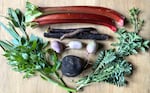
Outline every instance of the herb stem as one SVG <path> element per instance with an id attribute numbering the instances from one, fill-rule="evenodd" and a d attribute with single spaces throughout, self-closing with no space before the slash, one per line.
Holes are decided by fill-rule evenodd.
<path id="1" fill-rule="evenodd" d="M 26 31 L 24 30 L 26 29 L 24 29 L 19 25 L 20 30 L 23 32 L 27 39 L 28 41 L 29 37 Z"/>
<path id="2" fill-rule="evenodd" d="M 135 17 L 135 21 L 134 28 L 136 33 L 140 32 L 139 31 L 138 24 L 138 20 L 137 15 L 133 16 Z"/>
<path id="3" fill-rule="evenodd" d="M 76 92 L 76 90 L 71 88 L 66 87 L 66 86 L 55 81 L 50 78 L 46 75 L 42 73 L 39 74 L 47 80 L 47 81 L 52 83 L 57 86 L 59 86 L 68 91 L 72 92 Z"/>
<path id="4" fill-rule="evenodd" d="M 57 79 L 59 79 L 59 80 L 61 83 L 63 85 L 67 87 L 67 86 L 63 79 L 61 78 L 60 77 L 58 73 L 56 72 L 54 73 Z M 69 90 L 68 93 L 71 93 Z"/>

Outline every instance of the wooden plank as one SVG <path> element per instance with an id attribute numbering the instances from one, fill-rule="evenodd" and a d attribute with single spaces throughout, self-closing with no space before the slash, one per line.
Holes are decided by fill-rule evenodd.
<path id="1" fill-rule="evenodd" d="M 113 85 L 107 84 L 106 83 L 94 84 L 85 88 L 84 91 L 78 93 L 150 93 L 150 58 L 149 60 L 150 54 L 150 50 L 146 53 L 141 53 L 137 55 L 131 56 L 127 59 L 133 63 L 135 68 L 134 73 L 131 77 L 128 78 L 130 84 L 125 87 L 117 87 Z M 1 55 L 4 53 L 1 48 L 0 51 L 0 72 L 1 70 L 0 77 L 0 93 L 67 93 L 64 90 L 45 81 L 44 81 L 39 77 L 34 77 L 30 79 L 22 79 L 22 74 L 15 72 L 11 70 L 10 66 L 7 65 L 7 60 Z M 129 9 L 133 7 L 137 7 L 141 9 L 142 10 L 142 14 L 141 15 L 144 20 L 146 20 L 145 26 L 144 27 L 140 34 L 142 36 L 147 39 L 150 39 L 150 30 L 149 32 L 150 26 L 150 14 L 149 7 L 150 5 L 149 0 L 97 0 L 48 0 L 28 0 L 35 4 L 42 6 L 62 6 L 81 5 L 102 6 L 110 8 L 115 10 L 119 12 L 128 17 L 129 17 L 128 12 Z M 25 0 L 12 0 L 14 1 L 6 0 L 0 0 L 0 15 L 2 14 L 6 15 L 7 11 L 7 8 L 11 7 L 14 8 L 19 8 L 25 11 Z M 64 24 L 59 24 L 57 25 L 51 25 L 54 27 L 65 28 L 76 27 L 83 26 L 81 27 L 90 26 L 95 27 L 101 31 L 102 33 L 106 33 L 114 36 L 116 35 L 107 28 L 102 26 L 93 25 L 77 24 L 72 24 L 68 25 Z M 33 30 L 29 28 L 27 33 L 33 33 L 39 36 L 43 37 L 43 32 L 40 30 L 44 30 L 46 28 L 38 28 Z M 71 51 L 63 53 L 63 56 L 67 55 L 69 52 L 69 54 L 80 55 L 81 57 L 85 57 L 84 54 L 86 54 L 85 50 L 79 51 L 75 51 L 71 50 Z M 0 40 L 2 40 L 6 39 L 10 40 L 11 37 L 2 30 L 1 32 L 0 30 Z M 64 77 L 65 81 L 71 86 L 73 86 L 73 84 L 72 80 L 77 80 L 77 78 L 68 78 Z M 104 42 L 103 41 L 99 43 L 103 43 L 106 47 L 104 48 L 110 48 L 110 43 L 112 43 L 112 41 L 108 41 Z M 95 59 L 94 55 L 89 57 L 94 60 Z M 4 19 L 1 19 L 0 21 L 2 21 L 5 23 Z M 68 42 L 70 40 L 64 40 L 64 42 Z M 130 26 L 128 30 L 132 30 Z M 88 43 L 86 42 L 89 42 L 84 40 L 83 42 Z M 46 39 L 44 40 L 48 40 L 50 39 Z"/>

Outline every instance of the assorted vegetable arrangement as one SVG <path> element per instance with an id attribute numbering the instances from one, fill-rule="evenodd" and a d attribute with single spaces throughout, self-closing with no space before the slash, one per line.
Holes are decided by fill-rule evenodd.
<path id="1" fill-rule="evenodd" d="M 122 86 L 126 85 L 127 81 L 125 77 L 132 74 L 133 69 L 133 65 L 126 60 L 125 58 L 131 55 L 136 54 L 141 50 L 145 51 L 149 48 L 150 44 L 150 40 L 144 40 L 138 33 L 142 28 L 144 21 L 139 18 L 140 10 L 136 8 L 130 9 L 130 22 L 134 27 L 134 32 L 128 32 L 125 28 L 121 28 L 117 29 L 115 22 L 121 26 L 123 26 L 125 17 L 119 13 L 113 10 L 106 8 L 102 7 L 86 6 L 75 6 L 53 7 L 39 7 L 34 5 L 27 1 L 26 10 L 25 16 L 19 9 L 14 10 L 10 8 L 8 10 L 8 17 L 4 17 L 9 20 L 9 21 L 7 26 L 0 22 L 0 26 L 1 26 L 14 38 L 10 41 L 4 41 L 0 40 L 0 46 L 4 51 L 4 55 L 7 59 L 9 64 L 14 70 L 19 72 L 24 73 L 24 78 L 29 78 L 38 74 L 45 80 L 54 84 L 61 87 L 69 92 L 76 92 L 82 88 L 94 82 L 105 82 L 113 84 L 118 86 Z M 81 78 L 77 83 L 77 88 L 73 89 L 68 87 L 60 76 L 58 71 L 61 66 L 61 71 L 63 75 L 70 77 L 74 77 L 80 74 L 85 68 L 88 63 L 83 59 L 79 57 L 72 55 L 68 55 L 63 58 L 61 63 L 59 59 L 58 54 L 62 53 L 66 49 L 82 49 L 84 44 L 80 41 L 74 40 L 67 43 L 66 45 L 61 42 L 57 40 L 52 41 L 49 47 L 49 42 L 45 42 L 40 38 L 36 36 L 32 35 L 28 35 L 26 31 L 26 25 L 34 26 L 37 25 L 55 24 L 56 23 L 91 23 L 103 25 L 108 27 L 114 31 L 117 31 L 118 37 L 118 42 L 111 45 L 116 47 L 115 49 L 103 50 L 99 52 L 96 62 L 93 64 L 92 71 L 86 76 Z M 98 50 L 98 43 L 94 40 L 107 40 L 110 36 L 103 34 L 99 34 L 95 28 L 89 27 L 84 28 L 60 29 L 48 28 L 47 32 L 43 36 L 53 38 L 58 38 L 61 40 L 65 38 L 89 39 L 93 40 L 86 44 L 86 50 L 88 54 L 95 54 Z M 17 27 L 23 34 L 22 36 L 16 31 Z"/>

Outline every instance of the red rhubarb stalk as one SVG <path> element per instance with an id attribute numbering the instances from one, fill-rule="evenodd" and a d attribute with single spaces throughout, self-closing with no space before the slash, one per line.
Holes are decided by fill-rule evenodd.
<path id="1" fill-rule="evenodd" d="M 52 14 L 40 17 L 35 19 L 34 21 L 45 21 L 51 19 L 86 19 L 89 20 L 87 19 L 98 20 L 105 21 L 109 21 L 113 23 L 114 21 L 111 19 L 107 17 L 99 15 L 91 14 L 77 13 L 64 13 L 60 14 Z"/>
<path id="2" fill-rule="evenodd" d="M 104 23 L 97 20 L 98 21 L 94 20 L 90 20 L 80 19 L 74 19 L 76 20 L 72 19 L 68 19 L 70 20 L 51 20 L 38 22 L 38 24 L 42 26 L 42 25 L 53 24 L 67 23 L 83 23 L 94 24 L 107 26 L 109 28 L 113 31 L 116 32 L 117 29 L 116 26 L 109 23 L 105 22 Z"/>
<path id="3" fill-rule="evenodd" d="M 88 6 L 64 6 L 60 7 L 39 7 L 39 9 L 42 13 L 43 11 L 43 14 L 47 14 L 60 13 L 84 13 L 93 14 L 102 15 L 110 18 L 116 21 L 118 25 L 122 26 L 124 25 L 124 21 L 125 17 L 116 11 L 111 9 L 102 7 Z"/>
<path id="4" fill-rule="evenodd" d="M 36 19 L 32 22 L 36 22 L 40 24 L 39 25 L 53 24 L 64 23 L 89 23 L 94 24 L 103 25 L 108 27 L 115 32 L 117 29 L 113 20 L 107 17 L 99 15 L 91 14 L 71 13 L 66 13 L 64 14 L 55 14 L 47 15 Z"/>

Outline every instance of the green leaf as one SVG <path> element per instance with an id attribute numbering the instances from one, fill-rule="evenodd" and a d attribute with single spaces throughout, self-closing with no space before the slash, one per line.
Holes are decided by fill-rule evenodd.
<path id="1" fill-rule="evenodd" d="M 25 23 L 25 17 L 23 13 L 18 9 L 15 10 L 11 8 L 9 8 L 8 11 L 9 19 L 15 27 L 20 28 L 20 29 L 25 36 L 28 37 L 28 36 L 25 30 L 26 30 Z"/>
<path id="2" fill-rule="evenodd" d="M 59 69 L 61 66 L 61 62 L 59 61 L 58 60 L 55 68 L 55 71 L 59 70 Z"/>
<path id="3" fill-rule="evenodd" d="M 38 38 L 38 37 L 32 34 L 31 33 L 30 40 L 31 41 L 35 41 L 36 40 L 37 42 Z"/>
<path id="4" fill-rule="evenodd" d="M 145 40 L 144 43 L 143 43 L 146 48 L 149 48 L 150 46 L 149 47 L 150 41 L 149 40 Z"/>
<path id="5" fill-rule="evenodd" d="M 134 49 L 132 50 L 133 54 L 137 54 L 138 52 Z"/>
<path id="6" fill-rule="evenodd" d="M 34 19 L 42 15 L 43 13 L 38 10 L 38 7 L 29 2 L 26 2 L 26 7 L 25 20 L 26 23 L 32 22 Z"/>
<path id="7" fill-rule="evenodd" d="M 37 45 L 37 41 L 33 41 L 33 43 L 31 49 L 32 50 L 36 49 Z"/>
<path id="8" fill-rule="evenodd" d="M 9 44 L 5 42 L 0 40 L 0 47 L 1 45 L 2 49 L 7 50 L 11 50 L 13 46 L 12 46 Z"/>
<path id="9" fill-rule="evenodd" d="M 10 28 L 6 27 L 3 23 L 0 22 L 0 26 L 12 36 L 13 38 L 18 39 L 20 36 L 19 35 L 11 24 L 9 23 Z"/>
<path id="10" fill-rule="evenodd" d="M 144 52 L 147 50 L 143 47 L 139 48 Z"/>
<path id="11" fill-rule="evenodd" d="M 27 53 L 22 53 L 22 56 L 26 61 L 29 57 Z"/>

